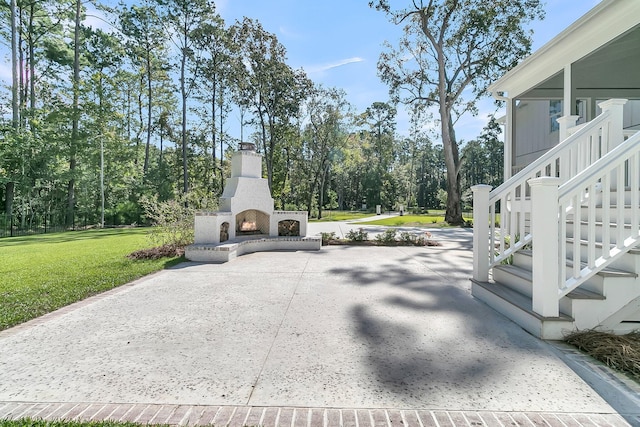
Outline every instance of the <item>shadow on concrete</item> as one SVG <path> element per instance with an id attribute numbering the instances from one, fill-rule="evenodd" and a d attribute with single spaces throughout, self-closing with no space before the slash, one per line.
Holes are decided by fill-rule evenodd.
<path id="1" fill-rule="evenodd" d="M 466 395 L 477 393 L 478 399 L 482 399 L 483 389 L 487 383 L 510 381 L 510 373 L 495 355 L 502 351 L 511 355 L 542 351 L 542 343 L 525 333 L 509 320 L 472 298 L 468 289 L 468 275 L 459 270 L 469 271 L 470 261 L 461 260 L 457 263 L 455 257 L 439 260 L 437 254 L 418 252 L 371 269 L 361 268 L 333 268 L 329 274 L 348 275 L 350 286 L 383 287 L 385 297 L 366 305 L 356 303 L 351 309 L 354 329 L 361 343 L 367 347 L 368 363 L 377 379 L 387 390 L 408 399 L 435 397 L 442 393 L 450 394 L 455 390 Z M 416 268 L 416 262 L 426 269 Z"/>

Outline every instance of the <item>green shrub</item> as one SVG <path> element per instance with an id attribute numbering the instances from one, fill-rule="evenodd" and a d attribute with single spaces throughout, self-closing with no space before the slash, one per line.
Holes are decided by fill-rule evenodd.
<path id="1" fill-rule="evenodd" d="M 150 219 L 153 225 L 149 237 L 152 243 L 159 246 L 168 246 L 183 247 L 193 242 L 194 236 L 194 220 L 196 209 L 204 209 L 215 210 L 216 206 L 209 198 L 200 195 L 195 192 L 190 192 L 188 196 L 180 195 L 173 199 L 164 201 L 158 200 L 157 196 L 141 198 L 140 202 L 145 212 L 146 217 Z"/>
<path id="2" fill-rule="evenodd" d="M 396 242 L 396 236 L 397 230 L 394 228 L 388 228 L 382 233 L 377 235 L 375 239 L 380 244 L 388 245 L 391 244 L 395 244 Z"/>
<path id="3" fill-rule="evenodd" d="M 336 239 L 336 235 L 335 232 L 321 232 L 322 245 L 328 245 L 329 241 L 334 240 Z"/>
<path id="4" fill-rule="evenodd" d="M 368 233 L 361 228 L 356 231 L 352 230 L 351 230 L 347 233 L 345 237 L 349 240 L 355 242 L 363 241 L 367 241 L 368 239 Z"/>
<path id="5" fill-rule="evenodd" d="M 409 232 L 404 231 L 400 233 L 400 241 L 404 243 L 410 244 L 414 244 L 415 243 L 417 238 L 416 235 Z"/>

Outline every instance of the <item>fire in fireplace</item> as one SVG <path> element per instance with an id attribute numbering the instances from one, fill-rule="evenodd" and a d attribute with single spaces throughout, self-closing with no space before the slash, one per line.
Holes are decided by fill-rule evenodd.
<path id="1" fill-rule="evenodd" d="M 250 232 L 257 231 L 256 224 L 254 221 L 250 221 L 244 220 L 240 223 L 239 231 L 244 232 Z"/>

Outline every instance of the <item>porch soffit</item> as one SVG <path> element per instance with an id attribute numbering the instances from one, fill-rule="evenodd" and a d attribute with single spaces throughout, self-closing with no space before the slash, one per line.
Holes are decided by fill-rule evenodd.
<path id="1" fill-rule="evenodd" d="M 491 85 L 488 90 L 495 95 L 499 92 L 503 92 L 510 98 L 516 97 L 548 80 L 563 70 L 566 65 L 574 63 L 600 48 L 621 35 L 640 24 L 640 0 L 603 0 L 586 14 Z"/>
<path id="2" fill-rule="evenodd" d="M 617 38 L 572 64 L 572 84 L 577 96 L 587 96 L 596 97 L 602 94 L 620 93 L 624 90 L 625 95 L 614 95 L 625 97 L 637 97 L 640 92 L 640 74 L 634 71 L 640 69 L 640 23 L 637 26 Z M 562 98 L 564 82 L 562 70 L 546 80 L 541 82 L 531 89 L 519 95 L 517 98 L 530 99 L 540 98 L 544 99 L 555 98 Z"/>

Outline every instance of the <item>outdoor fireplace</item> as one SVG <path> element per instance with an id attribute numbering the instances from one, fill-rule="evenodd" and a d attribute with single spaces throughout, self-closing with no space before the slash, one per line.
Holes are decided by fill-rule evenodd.
<path id="1" fill-rule="evenodd" d="M 220 210 L 216 212 L 201 211 L 196 213 L 195 222 L 195 243 L 186 248 L 185 256 L 192 261 L 212 261 L 217 262 L 229 260 L 232 249 L 242 243 L 243 253 L 259 250 L 290 249 L 311 249 L 316 250 L 320 248 L 319 238 L 306 238 L 307 213 L 303 211 L 274 211 L 274 203 L 266 179 L 262 178 L 262 155 L 256 153 L 254 143 L 241 143 L 238 150 L 233 155 L 231 162 L 231 176 L 227 181 L 219 203 Z M 259 247 L 264 249 L 246 249 Z"/>

